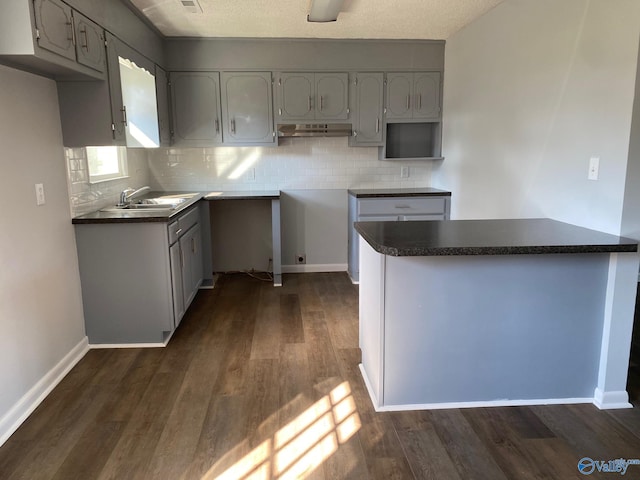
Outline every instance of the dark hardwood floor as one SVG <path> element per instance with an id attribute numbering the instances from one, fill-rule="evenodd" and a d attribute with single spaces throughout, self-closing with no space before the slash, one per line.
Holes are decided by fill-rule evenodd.
<path id="1" fill-rule="evenodd" d="M 0 479 L 242 479 L 299 478 L 322 479 L 580 479 L 576 463 L 584 457 L 600 460 L 640 458 L 640 409 L 601 411 L 591 405 L 572 405 L 378 413 L 373 410 L 358 369 L 359 357 L 357 320 L 358 302 L 357 290 L 343 273 L 286 275 L 281 289 L 243 275 L 224 276 L 214 290 L 201 290 L 170 344 L 164 349 L 91 350 L 0 450 Z M 639 401 L 637 359 L 629 382 L 635 403 Z M 631 465 L 624 478 L 640 478 L 640 465 Z M 595 472 L 587 478 L 617 478 L 619 474 Z"/>

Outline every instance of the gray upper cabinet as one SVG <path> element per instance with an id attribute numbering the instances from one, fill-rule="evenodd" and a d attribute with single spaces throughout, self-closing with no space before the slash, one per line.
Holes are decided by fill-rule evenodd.
<path id="1" fill-rule="evenodd" d="M 103 29 L 61 0 L 12 0 L 0 2 L 0 56 L 12 66 L 23 68 L 36 73 L 42 73 L 58 78 L 104 78 L 105 65 Z"/>
<path id="2" fill-rule="evenodd" d="M 441 108 L 440 97 L 441 88 L 440 72 L 420 72 L 414 74 L 414 97 L 416 103 L 414 107 L 414 118 L 419 119 L 432 120 L 436 120 L 440 119 Z"/>
<path id="3" fill-rule="evenodd" d="M 107 50 L 107 81 L 58 81 L 57 85 L 64 145 L 70 147 L 116 145 L 125 145 L 131 147 L 151 147 L 159 144 L 156 86 L 154 77 L 155 65 L 147 59 L 110 34 L 106 32 Z"/>
<path id="4" fill-rule="evenodd" d="M 353 75 L 352 85 L 353 95 L 355 106 L 355 115 L 353 123 L 353 136 L 349 138 L 351 146 L 377 146 L 382 145 L 383 139 L 383 129 L 382 125 L 383 115 L 383 102 L 384 82 L 383 73 L 358 73 Z"/>
<path id="5" fill-rule="evenodd" d="M 285 72 L 279 74 L 277 91 L 278 105 L 278 121 L 289 122 L 304 120 L 345 120 L 349 117 L 348 98 L 348 73 L 311 73 Z"/>
<path id="6" fill-rule="evenodd" d="M 159 138 L 161 146 L 169 146 L 171 141 L 170 117 L 169 104 L 169 77 L 166 71 L 157 65 L 155 67 L 156 95 L 157 101 Z"/>
<path id="7" fill-rule="evenodd" d="M 387 103 L 386 120 L 432 120 L 436 121 L 440 119 L 440 72 L 404 72 L 402 73 L 387 73 Z"/>
<path id="8" fill-rule="evenodd" d="M 98 25 L 77 12 L 73 12 L 73 16 L 75 32 L 77 61 L 84 65 L 100 72 L 104 72 L 105 68 L 105 45 L 104 30 Z"/>
<path id="9" fill-rule="evenodd" d="M 34 0 L 34 9 L 36 25 L 36 34 L 37 42 L 39 47 L 55 53 L 59 55 L 70 59 L 75 60 L 76 56 L 74 38 L 75 35 L 71 8 L 65 4 L 58 0 Z"/>
<path id="10" fill-rule="evenodd" d="M 271 72 L 223 72 L 221 76 L 222 114 L 224 129 L 224 144 L 235 145 L 276 145 L 276 139 L 273 125 Z"/>
<path id="11" fill-rule="evenodd" d="M 315 112 L 313 107 L 314 97 L 314 74 L 304 73 L 282 73 L 278 81 L 278 94 L 279 102 L 278 113 L 279 119 L 284 121 L 307 120 L 311 120 L 315 118 Z"/>
<path id="12" fill-rule="evenodd" d="M 172 145 L 186 147 L 205 147 L 222 143 L 222 116 L 220 102 L 220 81 L 218 72 L 170 72 L 170 81 L 171 101 L 173 118 L 172 137 Z"/>
<path id="13" fill-rule="evenodd" d="M 111 114 L 111 125 L 113 144 L 122 145 L 126 145 L 126 135 L 125 130 L 127 125 L 126 108 L 123 102 L 122 90 L 120 80 L 120 71 L 119 58 L 125 55 L 125 45 L 112 35 L 106 32 L 109 97 L 109 107 Z"/>

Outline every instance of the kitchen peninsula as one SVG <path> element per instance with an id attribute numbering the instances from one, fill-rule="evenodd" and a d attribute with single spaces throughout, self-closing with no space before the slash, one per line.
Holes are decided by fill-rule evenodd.
<path id="1" fill-rule="evenodd" d="M 406 222 L 358 222 L 355 227 L 360 236 L 360 346 L 362 350 L 361 370 L 375 408 L 380 411 L 558 403 L 594 403 L 600 408 L 629 408 L 626 383 L 638 268 L 638 242 L 548 219 L 523 219 L 515 220 L 473 220 Z M 614 283 L 619 287 L 613 299 Z"/>

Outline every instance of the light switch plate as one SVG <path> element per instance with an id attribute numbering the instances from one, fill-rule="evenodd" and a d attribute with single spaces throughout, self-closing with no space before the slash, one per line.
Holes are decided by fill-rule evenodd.
<path id="1" fill-rule="evenodd" d="M 600 158 L 598 157 L 591 157 L 589 161 L 588 179 L 591 180 L 598 180 L 599 174 L 599 162 Z"/>
<path id="2" fill-rule="evenodd" d="M 41 184 L 35 184 L 36 200 L 37 207 L 45 204 L 45 196 L 43 184 L 39 183 Z"/>
<path id="3" fill-rule="evenodd" d="M 401 169 L 401 178 L 409 178 L 410 176 L 410 167 L 408 166 L 402 166 Z"/>

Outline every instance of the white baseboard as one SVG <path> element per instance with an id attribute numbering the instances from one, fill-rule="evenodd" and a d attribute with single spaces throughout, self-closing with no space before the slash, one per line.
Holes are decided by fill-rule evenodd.
<path id="1" fill-rule="evenodd" d="M 379 406 L 379 402 L 368 377 L 362 363 L 358 365 L 365 384 L 367 390 L 369 394 L 373 406 L 376 411 L 381 411 Z"/>
<path id="2" fill-rule="evenodd" d="M 89 344 L 89 349 L 115 349 L 138 348 L 159 348 L 166 347 L 167 342 L 163 343 L 145 343 L 111 344 Z"/>
<path id="3" fill-rule="evenodd" d="M 528 399 L 510 400 L 504 399 L 488 401 L 453 402 L 413 404 L 391 405 L 380 405 L 364 369 L 362 364 L 358 364 L 366 387 L 375 410 L 379 412 L 405 411 L 416 410 L 456 409 L 465 408 L 502 407 L 509 406 L 526 406 L 543 405 L 566 404 L 576 404 L 595 403 L 594 398 L 589 397 L 567 398 L 535 399 Z"/>
<path id="4" fill-rule="evenodd" d="M 19 427 L 46 397 L 60 382 L 66 375 L 84 356 L 89 350 L 88 340 L 85 336 L 77 345 L 46 374 L 0 419 L 0 446 L 2 446 L 6 441 Z"/>
<path id="5" fill-rule="evenodd" d="M 599 388 L 595 388 L 593 403 L 601 410 L 633 408 L 633 406 L 629 401 L 628 393 L 625 391 L 618 391 L 604 392 Z"/>
<path id="6" fill-rule="evenodd" d="M 393 405 L 387 405 L 377 408 L 376 411 L 381 412 L 386 412 L 416 410 L 460 409 L 465 408 L 501 407 L 518 406 L 554 405 L 563 404 L 580 404 L 593 403 L 593 398 L 587 397 L 579 397 L 577 398 L 562 398 L 540 399 L 499 400 L 487 401 L 455 402 Z"/>
<path id="7" fill-rule="evenodd" d="M 304 264 L 282 265 L 282 273 L 308 273 L 331 272 L 338 272 L 347 271 L 347 264 L 345 263 L 343 264 Z"/>

